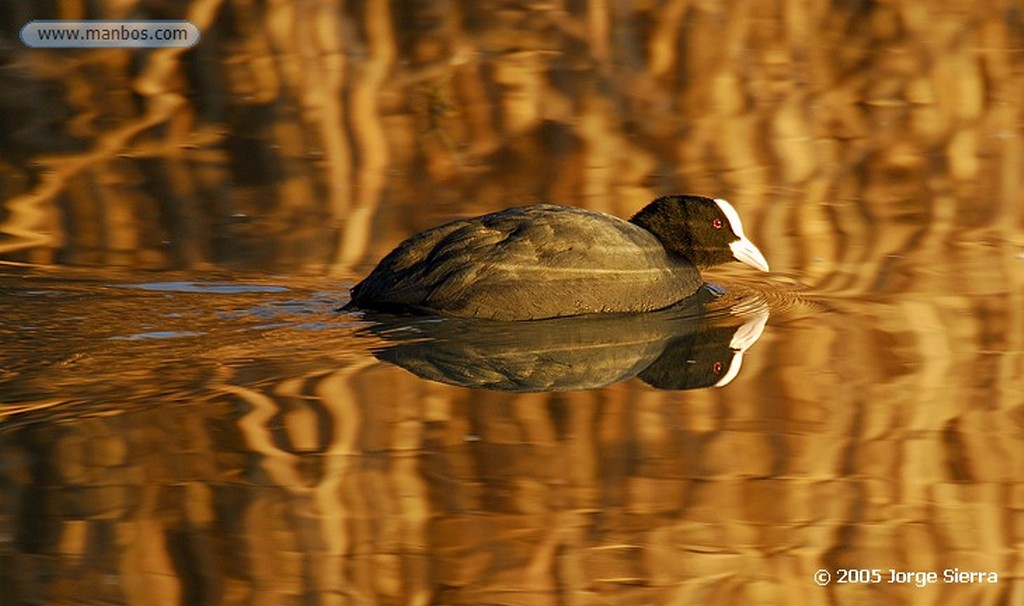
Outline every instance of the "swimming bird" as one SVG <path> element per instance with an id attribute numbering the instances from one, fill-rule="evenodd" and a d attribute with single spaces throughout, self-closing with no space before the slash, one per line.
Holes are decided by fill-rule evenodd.
<path id="1" fill-rule="evenodd" d="M 476 217 L 453 221 L 409 237 L 381 260 L 368 276 L 351 290 L 351 301 L 344 307 L 502 320 L 527 320 L 601 313 L 640 313 L 666 308 L 694 294 L 703 283 L 700 269 L 735 260 L 767 272 L 770 266 L 756 246 L 745 236 L 738 212 L 725 200 L 692 195 L 670 195 L 657 198 L 627 221 L 606 213 L 566 206 L 537 205 L 512 208 Z"/>

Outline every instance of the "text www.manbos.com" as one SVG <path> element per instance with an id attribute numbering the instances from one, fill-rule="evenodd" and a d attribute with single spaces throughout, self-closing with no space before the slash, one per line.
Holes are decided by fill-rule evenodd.
<path id="1" fill-rule="evenodd" d="M 200 36 L 198 28 L 192 22 L 159 20 L 149 21 L 94 21 L 35 20 L 25 25 L 21 31 L 22 42 L 27 46 L 35 48 L 160 48 L 167 47 L 188 48 L 198 43 Z"/>

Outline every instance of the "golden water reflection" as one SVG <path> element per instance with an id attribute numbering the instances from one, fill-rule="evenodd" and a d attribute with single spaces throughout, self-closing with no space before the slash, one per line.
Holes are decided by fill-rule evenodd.
<path id="1" fill-rule="evenodd" d="M 9 603 L 57 603 L 88 595 L 125 604 L 320 603 L 699 603 L 774 602 L 799 603 L 919 600 L 982 602 L 1019 592 L 1023 453 L 1021 335 L 986 331 L 1001 322 L 1020 323 L 1021 311 L 992 318 L 1004 295 L 959 296 L 976 311 L 978 334 L 948 330 L 926 305 L 900 301 L 794 299 L 774 314 L 733 382 L 720 389 L 659 392 L 637 378 L 601 389 L 543 394 L 476 390 L 427 381 L 372 357 L 383 342 L 365 331 L 367 323 L 334 311 L 341 292 L 320 290 L 320 279 L 200 281 L 74 283 L 23 275 L 18 306 L 5 308 L 4 317 L 40 318 L 39 306 L 62 316 L 89 300 L 94 324 L 39 331 L 22 364 L 5 355 L 4 397 L 23 394 L 22 404 L 51 402 L 34 410 L 7 399 L 0 427 L 0 559 Z M 945 570 L 996 571 L 997 585 L 839 585 L 823 590 L 811 581 L 816 569 Z M 145 327 L 123 311 L 134 306 L 151 312 Z M 984 338 L 985 352 L 967 345 Z"/>
<path id="2" fill-rule="evenodd" d="M 1019 3 L 828 2 L 821 0 L 506 3 L 450 2 L 254 3 L 198 0 L 187 3 L 21 3 L 11 18 L 72 18 L 185 17 L 200 25 L 205 41 L 193 51 L 11 51 L 0 88 L 0 603 L 227 604 L 450 604 L 1019 603 L 1024 595 L 1020 555 L 1024 534 L 1024 151 L 1024 40 Z M 351 284 L 401 239 L 448 218 L 538 201 L 574 204 L 625 216 L 669 190 L 728 197 L 776 271 L 764 278 L 729 266 L 708 272 L 708 279 L 766 303 L 771 318 L 733 381 L 721 389 L 659 391 L 635 377 L 596 389 L 546 393 L 499 392 L 428 381 L 373 356 L 387 344 L 362 317 L 336 313 Z M 998 584 L 839 584 L 838 569 L 993 571 Z M 813 582 L 819 568 L 835 575 L 827 588 Z"/>

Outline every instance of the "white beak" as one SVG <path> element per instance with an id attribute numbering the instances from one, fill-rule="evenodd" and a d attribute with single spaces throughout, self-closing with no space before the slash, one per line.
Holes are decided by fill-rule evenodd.
<path id="1" fill-rule="evenodd" d="M 769 312 L 765 308 L 752 315 L 743 325 L 736 330 L 730 343 L 730 348 L 740 352 L 744 352 L 752 346 L 761 336 L 769 318 Z"/>
<path id="2" fill-rule="evenodd" d="M 725 200 L 719 198 L 714 200 L 727 219 L 734 234 L 740 238 L 730 244 L 734 259 L 766 272 L 770 271 L 769 266 L 763 255 L 755 245 L 747 239 L 744 233 L 742 223 L 737 212 L 731 204 Z"/>
<path id="3" fill-rule="evenodd" d="M 769 266 L 765 258 L 758 248 L 744 236 L 740 234 L 740 239 L 733 242 L 729 245 L 735 260 L 739 261 L 765 272 L 769 272 Z"/>
<path id="4" fill-rule="evenodd" d="M 767 310 L 762 310 L 737 329 L 730 343 L 730 348 L 734 350 L 734 354 L 727 371 L 719 381 L 715 383 L 714 387 L 722 387 L 729 384 L 739 373 L 745 351 L 760 338 L 769 317 Z"/>

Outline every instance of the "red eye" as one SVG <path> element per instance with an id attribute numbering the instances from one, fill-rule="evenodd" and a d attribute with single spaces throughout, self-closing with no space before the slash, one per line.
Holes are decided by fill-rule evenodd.
<path id="1" fill-rule="evenodd" d="M 721 373 L 723 369 L 723 366 L 721 362 L 717 361 L 715 361 L 712 365 L 712 369 L 713 373 L 717 375 Z"/>
<path id="2" fill-rule="evenodd" d="M 723 225 L 722 219 L 718 218 L 714 218 L 712 221 L 712 226 L 716 229 L 721 229 Z"/>

